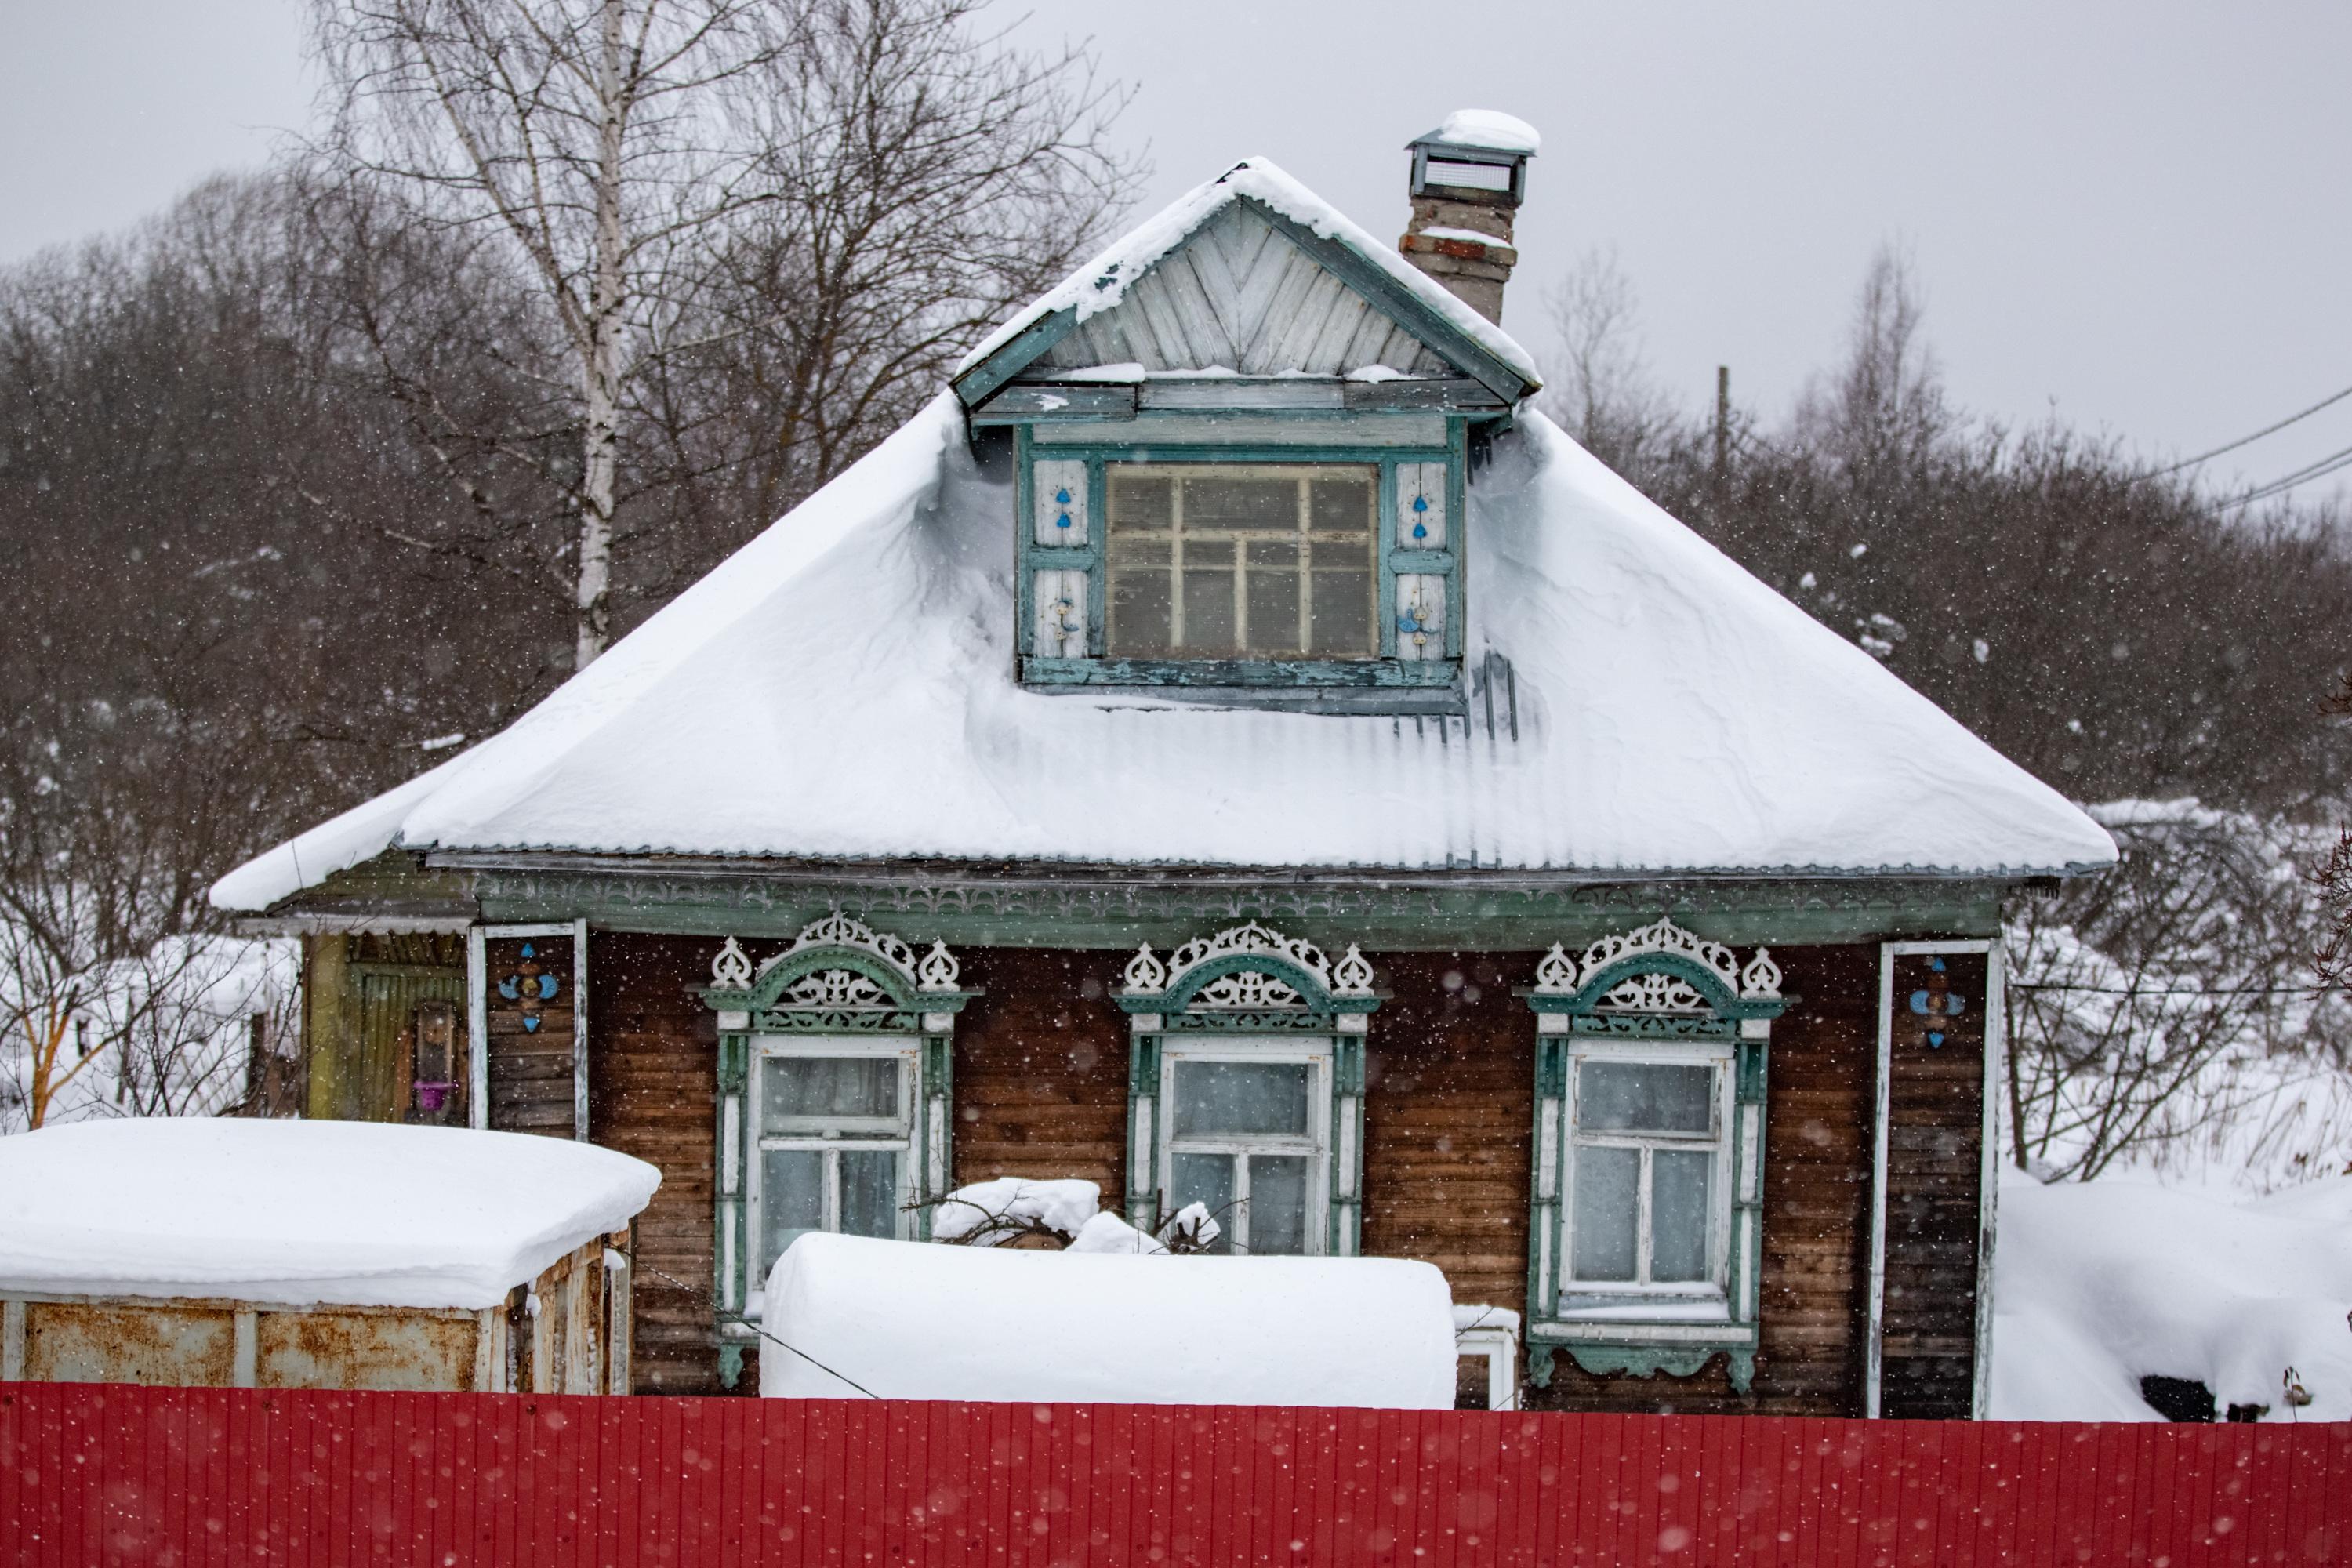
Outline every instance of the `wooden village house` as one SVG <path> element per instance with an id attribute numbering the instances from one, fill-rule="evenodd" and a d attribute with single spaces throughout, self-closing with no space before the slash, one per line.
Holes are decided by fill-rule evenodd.
<path id="1" fill-rule="evenodd" d="M 749 1388 L 762 1283 L 781 1247 L 808 1229 L 922 1238 L 929 1197 L 996 1175 L 1091 1178 L 1144 1226 L 1196 1200 L 1223 1214 L 1234 1248 L 1427 1259 L 1468 1303 L 1522 1314 L 1517 1378 L 1528 1407 L 1967 1417 L 1985 1407 L 2004 901 L 2114 858 L 2094 822 L 1638 494 L 1536 412 L 1537 364 L 1498 325 L 1535 135 L 1507 117 L 1467 111 L 1411 146 L 1411 229 L 1386 246 L 1261 159 L 1220 173 L 1003 324 L 922 414 L 500 734 L 230 874 L 215 900 L 307 946 L 310 1116 L 457 1121 L 591 1140 L 653 1162 L 663 1182 L 636 1228 L 635 1386 L 665 1393 Z"/>

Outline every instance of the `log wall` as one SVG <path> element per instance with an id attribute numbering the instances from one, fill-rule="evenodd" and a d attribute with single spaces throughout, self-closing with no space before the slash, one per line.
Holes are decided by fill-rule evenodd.
<path id="1" fill-rule="evenodd" d="M 1720 1361 L 1692 1379 L 1591 1378 L 1560 1356 L 1551 1388 L 1530 1392 L 1535 1408 L 1860 1414 L 1867 1296 L 1871 1145 L 1878 991 L 1875 945 L 1775 949 L 1797 1004 L 1776 1027 L 1771 1050 L 1764 1219 L 1763 1341 L 1752 1394 L 1735 1394 Z M 1458 1299 L 1524 1310 L 1535 1020 L 1512 986 L 1529 982 L 1537 954 L 1370 954 L 1388 992 L 1368 1038 L 1363 1245 L 1370 1254 L 1423 1258 L 1445 1270 Z M 706 979 L 715 939 L 598 932 L 591 951 L 591 1127 L 595 1141 L 649 1160 L 664 1171 L 664 1184 L 637 1226 L 636 1386 L 646 1393 L 720 1393 L 710 1307 L 716 1025 L 693 993 Z M 1111 999 L 1125 953 L 972 948 L 961 952 L 965 982 L 984 993 L 961 1015 L 956 1034 L 954 1178 L 960 1184 L 1001 1175 L 1093 1179 L 1114 1205 L 1124 1190 L 1128 1025 Z M 1962 1214 L 1954 1190 L 1890 1194 L 1890 1284 L 1888 1414 L 1964 1415 L 1969 1361 L 1960 1325 L 1973 1315 L 1973 1250 L 1958 1272 L 1959 1233 L 1974 1236 L 1973 1187 Z M 1973 1161 L 1981 1009 L 1970 1037 L 1895 1078 L 1897 1160 Z"/>

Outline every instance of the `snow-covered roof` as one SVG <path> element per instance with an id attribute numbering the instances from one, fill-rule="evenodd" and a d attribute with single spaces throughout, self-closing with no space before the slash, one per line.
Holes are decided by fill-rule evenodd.
<path id="1" fill-rule="evenodd" d="M 1530 389 L 1541 384 L 1534 360 L 1516 341 L 1433 279 L 1266 159 L 1253 156 L 1188 193 L 1118 240 L 1012 318 L 971 353 L 958 368 L 959 376 L 987 361 L 1035 324 L 1063 310 L 1072 310 L 1078 323 L 1118 305 L 1131 283 L 1230 205 L 1247 196 L 1324 239 L 1339 244 L 1381 272 L 1453 330 L 1517 375 Z"/>
<path id="2" fill-rule="evenodd" d="M 1416 142 L 1433 142 L 1456 146 L 1482 148 L 1532 156 L 1540 150 L 1540 134 L 1528 122 L 1507 113 L 1492 110 L 1465 109 L 1453 111 L 1438 128 L 1416 139 Z"/>
<path id="3" fill-rule="evenodd" d="M 645 1207 L 661 1180 L 656 1167 L 624 1153 L 567 1140 L 480 1131 L 355 1122 L 192 1118 L 93 1121 L 0 1139 L 0 1291 L 469 1309 L 492 1308 L 564 1254 L 625 1224 Z"/>
<path id="4" fill-rule="evenodd" d="M 1456 1355 L 1450 1294 L 1443 1273 L 1427 1263 L 1381 1258 L 1129 1256 L 1005 1250 L 812 1234 L 795 1239 L 769 1276 L 763 1323 L 760 1362 L 761 1394 L 773 1397 L 881 1397 L 989 1401 L 1244 1405 L 1444 1409 L 1454 1403 Z"/>
<path id="5" fill-rule="evenodd" d="M 2082 812 L 1660 510 L 1539 415 L 1525 414 L 1471 485 L 1467 523 L 1468 666 L 1486 678 L 1469 719 L 1220 710 L 1128 694 L 1045 695 L 1014 678 L 1011 493 L 975 470 L 954 399 L 943 395 L 852 468 L 768 530 L 509 728 L 447 763 L 230 872 L 213 890 L 222 908 L 258 911 L 394 843 L 418 849 L 550 849 L 844 858 L 985 858 L 1122 865 L 1497 869 L 1611 874 L 1894 872 L 2011 876 L 2085 869 L 2112 862 L 2113 841 Z"/>

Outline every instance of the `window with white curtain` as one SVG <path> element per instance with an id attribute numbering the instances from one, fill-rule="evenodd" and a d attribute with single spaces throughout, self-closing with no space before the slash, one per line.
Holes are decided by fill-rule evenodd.
<path id="1" fill-rule="evenodd" d="M 1721 1310 L 1725 1299 L 1728 1250 L 1731 1055 L 1726 1047 L 1663 1046 L 1635 1047 L 1597 1043 L 1577 1048 L 1570 1059 L 1561 1310 L 1605 1314 L 1616 1308 L 1639 1308 L 1643 1316 L 1677 1306 L 1696 1315 Z"/>
<path id="2" fill-rule="evenodd" d="M 1331 1057 L 1328 1043 L 1287 1039 L 1262 1044 L 1229 1040 L 1201 1047 L 1171 1047 L 1162 1052 L 1161 1190 L 1170 1215 L 1194 1202 L 1204 1204 L 1223 1231 L 1213 1250 L 1246 1254 L 1318 1254 L 1327 1250 Z"/>
<path id="3" fill-rule="evenodd" d="M 762 1037 L 754 1041 L 751 1091 L 758 1131 L 748 1191 L 753 1253 L 750 1289 L 759 1291 L 777 1258 L 801 1235 L 819 1231 L 887 1238 L 911 1235 L 905 1209 L 915 1184 L 913 1139 L 917 1052 L 903 1042 L 816 1037 Z"/>

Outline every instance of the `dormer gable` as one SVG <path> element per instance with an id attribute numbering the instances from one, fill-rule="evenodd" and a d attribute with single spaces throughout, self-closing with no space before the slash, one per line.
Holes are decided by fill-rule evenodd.
<path id="1" fill-rule="evenodd" d="M 1252 159 L 1191 194 L 1009 322 L 967 363 L 954 384 L 976 439 L 1010 432 L 1014 477 L 1019 676 L 1034 690 L 1143 689 L 1189 700 L 1347 711 L 1445 712 L 1460 708 L 1465 605 L 1460 536 L 1472 441 L 1507 424 L 1538 384 L 1532 363 L 1496 326 L 1263 161 Z"/>

